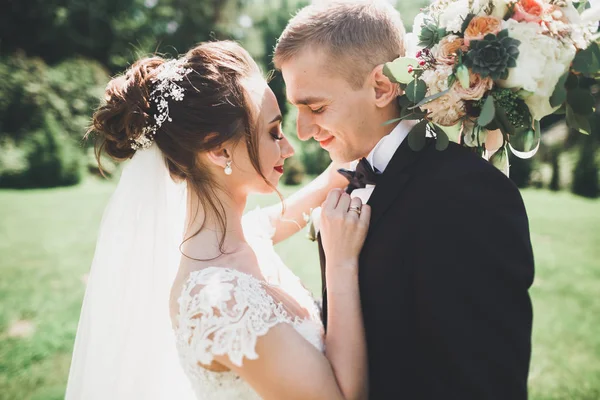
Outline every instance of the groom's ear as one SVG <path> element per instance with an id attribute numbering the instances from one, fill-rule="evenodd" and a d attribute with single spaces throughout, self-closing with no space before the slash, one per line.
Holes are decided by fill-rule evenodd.
<path id="1" fill-rule="evenodd" d="M 371 72 L 370 79 L 374 92 L 376 106 L 382 108 L 386 107 L 398 97 L 400 93 L 400 88 L 398 84 L 391 82 L 387 76 L 383 72 L 384 65 L 382 64 L 375 67 Z"/>

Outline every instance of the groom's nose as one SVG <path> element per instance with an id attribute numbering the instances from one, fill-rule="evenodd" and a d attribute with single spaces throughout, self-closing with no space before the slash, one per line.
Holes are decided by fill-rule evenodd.
<path id="1" fill-rule="evenodd" d="M 300 140 L 305 141 L 313 137 L 317 134 L 318 130 L 318 125 L 314 124 L 312 116 L 302 111 L 299 111 L 297 119 L 297 135 Z"/>

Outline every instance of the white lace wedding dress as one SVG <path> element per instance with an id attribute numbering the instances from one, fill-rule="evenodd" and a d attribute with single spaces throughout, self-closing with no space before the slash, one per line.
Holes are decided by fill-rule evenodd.
<path id="1" fill-rule="evenodd" d="M 232 371 L 215 372 L 203 367 L 199 363 L 209 367 L 215 355 L 227 355 L 233 364 L 241 366 L 245 359 L 256 359 L 255 345 L 258 337 L 266 334 L 269 329 L 280 323 L 287 323 L 320 351 L 324 351 L 323 327 L 318 306 L 310 293 L 284 264 L 273 248 L 272 238 L 274 231 L 267 216 L 258 209 L 244 215 L 243 224 L 245 237 L 254 251 L 266 282 L 232 268 L 210 267 L 191 273 L 179 299 L 179 312 L 175 329 L 179 357 L 186 374 L 190 380 L 197 399 L 234 400 L 261 399 L 245 381 Z M 295 316 L 291 306 L 284 301 L 288 295 L 306 312 L 304 317 Z"/>

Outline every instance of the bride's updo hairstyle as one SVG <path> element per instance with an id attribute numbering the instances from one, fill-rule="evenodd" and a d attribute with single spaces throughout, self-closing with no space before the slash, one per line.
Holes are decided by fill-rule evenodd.
<path id="1" fill-rule="evenodd" d="M 258 66 L 247 52 L 235 42 L 220 41 L 200 44 L 185 54 L 183 68 L 191 70 L 176 84 L 183 89 L 184 96 L 181 101 L 168 100 L 170 120 L 163 123 L 157 129 L 153 139 L 166 158 L 171 175 L 175 180 L 186 179 L 189 190 L 195 190 L 200 196 L 202 207 L 216 217 L 222 228 L 226 226 L 223 208 L 216 196 L 217 185 L 208 168 L 201 163 L 197 153 L 215 150 L 228 141 L 238 142 L 244 139 L 251 162 L 258 174 L 272 187 L 260 169 L 257 132 L 249 98 L 243 85 L 244 80 L 260 74 Z M 105 103 L 94 113 L 92 123 L 88 133 L 96 133 L 96 154 L 98 159 L 103 152 L 117 161 L 132 158 L 136 151 L 132 144 L 144 135 L 144 129 L 155 124 L 155 116 L 160 114 L 155 101 L 151 101 L 150 95 L 158 82 L 153 82 L 160 71 L 160 66 L 168 61 L 160 57 L 139 59 L 122 75 L 110 80 L 105 92 Z"/>

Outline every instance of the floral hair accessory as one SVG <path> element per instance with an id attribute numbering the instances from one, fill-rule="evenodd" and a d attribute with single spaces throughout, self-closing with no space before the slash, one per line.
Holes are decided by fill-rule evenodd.
<path id="1" fill-rule="evenodd" d="M 154 122 L 144 128 L 141 135 L 135 139 L 132 139 L 131 147 L 135 150 L 146 149 L 150 147 L 158 130 L 166 120 L 171 122 L 172 120 L 169 114 L 169 99 L 176 101 L 182 101 L 184 97 L 184 89 L 176 83 L 182 81 L 186 75 L 193 70 L 189 68 L 185 68 L 186 59 L 175 59 L 167 62 L 158 67 L 158 73 L 156 77 L 151 80 L 156 86 L 150 94 L 150 101 L 156 103 L 157 114 L 154 115 Z"/>

